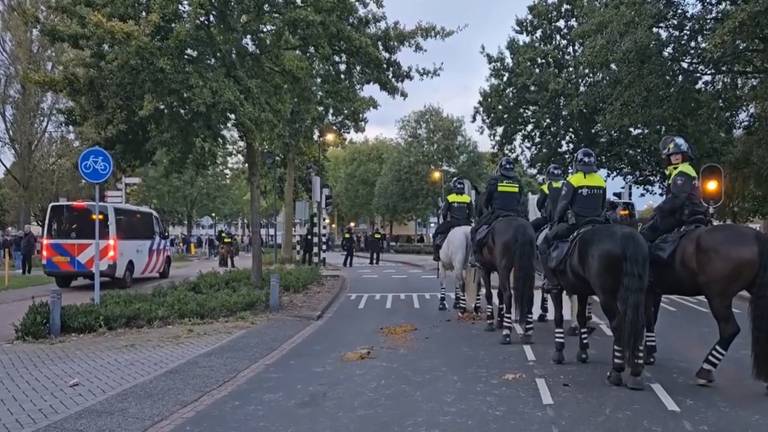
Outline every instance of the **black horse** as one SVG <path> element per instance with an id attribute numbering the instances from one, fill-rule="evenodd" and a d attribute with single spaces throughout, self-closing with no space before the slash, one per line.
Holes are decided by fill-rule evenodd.
<path id="1" fill-rule="evenodd" d="M 597 295 L 614 335 L 612 368 L 608 374 L 609 383 L 619 386 L 623 384 L 622 374 L 628 365 L 631 374 L 626 384 L 630 389 L 643 390 L 643 340 L 645 307 L 649 266 L 649 254 L 647 244 L 637 230 L 625 225 L 595 225 L 585 231 L 575 241 L 572 252 L 560 268 L 556 269 L 555 274 L 558 281 L 569 295 L 576 295 L 578 300 L 579 348 L 577 360 L 585 364 L 588 360 L 587 300 L 592 295 Z M 551 293 L 555 316 L 555 351 L 552 361 L 561 365 L 564 361 L 563 292 Z"/>
<path id="2" fill-rule="evenodd" d="M 734 297 L 743 290 L 750 292 L 750 314 L 752 329 L 752 348 L 753 370 L 755 378 L 768 383 L 768 237 L 757 231 L 745 226 L 730 224 L 722 224 L 694 230 L 683 237 L 670 260 L 666 261 L 652 257 L 651 267 L 652 279 L 651 300 L 648 305 L 646 336 L 646 364 L 654 364 L 656 351 L 655 325 L 657 321 L 662 295 L 696 296 L 703 295 L 706 299 L 719 328 L 719 339 L 710 350 L 696 375 L 699 385 L 706 385 L 714 382 L 714 372 L 724 357 L 733 341 L 740 332 L 732 307 Z"/>
<path id="3" fill-rule="evenodd" d="M 487 235 L 487 239 L 477 260 L 481 268 L 482 281 L 485 286 L 487 331 L 495 331 L 492 293 L 491 288 L 491 273 L 497 272 L 499 279 L 498 299 L 499 303 L 498 317 L 501 322 L 503 314 L 502 344 L 511 344 L 512 314 L 512 296 L 513 292 L 520 325 L 525 328 L 521 339 L 523 343 L 531 343 L 533 334 L 533 317 L 532 313 L 534 297 L 535 269 L 535 234 L 528 220 L 514 216 L 506 216 L 496 221 Z M 510 277 L 513 273 L 514 282 L 510 287 Z"/>

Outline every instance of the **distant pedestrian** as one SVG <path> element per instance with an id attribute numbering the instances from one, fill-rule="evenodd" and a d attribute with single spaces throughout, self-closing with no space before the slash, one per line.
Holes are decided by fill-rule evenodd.
<path id="1" fill-rule="evenodd" d="M 203 255 L 204 253 L 204 243 L 202 237 L 198 235 L 196 238 L 196 244 L 197 254 L 199 255 Z"/>
<path id="2" fill-rule="evenodd" d="M 216 253 L 216 242 L 213 236 L 208 236 L 207 240 L 208 258 L 211 259 L 215 257 Z"/>
<path id="3" fill-rule="evenodd" d="M 420 234 L 417 239 L 417 244 L 424 244 L 425 242 L 425 238 L 423 234 Z"/>
<path id="4" fill-rule="evenodd" d="M 1 256 L 4 261 L 6 259 L 11 260 L 12 258 L 12 254 L 13 242 L 9 235 L 5 235 L 2 239 L 2 254 Z"/>
<path id="5" fill-rule="evenodd" d="M 13 236 L 12 245 L 12 250 L 14 261 L 14 267 L 16 270 L 20 270 L 22 266 L 22 234 L 19 232 Z"/>
<path id="6" fill-rule="evenodd" d="M 31 274 L 32 264 L 32 258 L 35 252 L 36 246 L 36 238 L 29 227 L 27 227 L 24 234 L 23 238 L 21 242 L 21 253 L 22 259 L 21 263 L 22 271 L 22 275 Z"/>
<path id="7" fill-rule="evenodd" d="M 369 242 L 370 258 L 369 265 L 374 265 L 374 257 L 375 259 L 375 264 L 379 266 L 381 251 L 384 245 L 384 235 L 376 228 L 374 228 L 374 232 L 370 237 Z"/>
<path id="8" fill-rule="evenodd" d="M 348 227 L 343 235 L 341 245 L 342 249 L 345 253 L 345 257 L 343 263 L 343 267 L 352 267 L 355 248 L 355 240 L 352 231 L 351 227 Z"/>
<path id="9" fill-rule="evenodd" d="M 311 265 L 312 263 L 313 241 L 311 233 L 308 233 L 303 236 L 302 241 L 302 252 L 301 265 Z"/>

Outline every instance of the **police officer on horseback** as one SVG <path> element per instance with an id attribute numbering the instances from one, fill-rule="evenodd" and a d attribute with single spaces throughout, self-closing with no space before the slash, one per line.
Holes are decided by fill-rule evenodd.
<path id="1" fill-rule="evenodd" d="M 520 180 L 516 174 L 514 161 L 509 157 L 502 157 L 498 164 L 496 174 L 487 181 L 483 206 L 487 210 L 480 218 L 472 229 L 471 233 L 472 243 L 472 253 L 470 259 L 470 264 L 476 267 L 476 259 L 483 242 L 483 238 L 477 238 L 478 231 L 483 227 L 492 224 L 495 220 L 505 216 L 515 216 L 527 219 L 527 195 Z"/>
<path id="2" fill-rule="evenodd" d="M 553 242 L 567 239 L 580 228 L 586 225 L 605 222 L 604 213 L 606 202 L 606 182 L 597 172 L 595 152 L 587 148 L 582 148 L 576 154 L 573 164 L 573 172 L 564 183 L 561 196 L 558 202 L 552 221 L 553 226 L 545 237 L 540 249 L 540 253 L 544 267 L 548 268 L 547 259 Z"/>
<path id="3" fill-rule="evenodd" d="M 694 156 L 691 147 L 681 136 L 664 136 L 660 143 L 660 149 L 666 163 L 667 182 L 666 187 L 666 197 L 654 210 L 654 215 L 651 221 L 642 228 L 641 233 L 648 243 L 652 243 L 661 236 L 671 232 L 680 227 L 688 225 L 705 225 L 707 221 L 707 211 L 701 200 L 698 184 L 698 174 L 691 164 Z"/>
<path id="4" fill-rule="evenodd" d="M 470 196 L 466 194 L 466 185 L 463 179 L 459 178 L 453 178 L 451 182 L 451 193 L 446 196 L 446 200 L 440 211 L 442 222 L 438 225 L 433 234 L 433 257 L 434 261 L 439 262 L 439 252 L 443 242 L 452 229 L 459 226 L 471 225 L 473 216 L 473 204 Z"/>
<path id="5" fill-rule="evenodd" d="M 537 234 L 543 228 L 554 220 L 554 214 L 561 195 L 563 185 L 564 175 L 562 167 L 556 164 L 552 164 L 547 168 L 546 175 L 546 183 L 541 186 L 536 205 L 540 213 L 539 217 L 530 222 Z"/>

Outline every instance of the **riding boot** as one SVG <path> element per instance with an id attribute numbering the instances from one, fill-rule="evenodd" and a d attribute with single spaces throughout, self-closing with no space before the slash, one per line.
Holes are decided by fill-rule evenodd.
<path id="1" fill-rule="evenodd" d="M 477 257 L 478 253 L 473 244 L 473 246 L 470 251 L 469 262 L 469 266 L 475 268 L 479 267 L 476 256 Z"/>
<path id="2" fill-rule="evenodd" d="M 440 246 L 437 244 L 433 244 L 433 261 L 438 262 L 440 261 Z"/>

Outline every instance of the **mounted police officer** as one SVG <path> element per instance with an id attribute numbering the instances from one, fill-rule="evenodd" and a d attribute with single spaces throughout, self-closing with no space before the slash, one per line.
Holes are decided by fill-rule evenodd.
<path id="1" fill-rule="evenodd" d="M 348 267 L 352 267 L 355 248 L 355 242 L 352 231 L 352 227 L 347 227 L 342 237 L 341 247 L 345 254 L 343 265 L 345 267 L 350 266 Z"/>
<path id="2" fill-rule="evenodd" d="M 443 242 L 451 230 L 456 227 L 461 226 L 471 225 L 473 214 L 473 205 L 470 196 L 466 194 L 466 186 L 464 180 L 455 177 L 451 182 L 451 193 L 447 195 L 445 203 L 441 209 L 441 214 L 442 222 L 438 225 L 433 234 L 433 244 L 434 250 L 433 257 L 434 261 L 439 262 L 439 252 Z"/>
<path id="3" fill-rule="evenodd" d="M 374 256 L 375 258 L 375 264 L 379 266 L 381 250 L 383 248 L 384 236 L 377 227 L 375 228 L 373 233 L 372 233 L 369 241 L 370 255 L 370 259 L 369 264 L 374 266 Z"/>
<path id="4" fill-rule="evenodd" d="M 562 190 L 564 177 L 564 173 L 562 167 L 556 164 L 552 164 L 547 168 L 546 175 L 546 183 L 541 186 L 536 204 L 537 208 L 540 213 L 539 217 L 530 222 L 537 234 L 543 228 L 554 220 L 554 215 Z"/>
<path id="5" fill-rule="evenodd" d="M 605 222 L 604 213 L 606 202 L 606 181 L 597 173 L 596 158 L 595 152 L 587 148 L 582 148 L 576 154 L 573 164 L 573 174 L 568 177 L 563 186 L 562 193 L 557 205 L 552 222 L 553 226 L 545 238 L 540 249 L 545 269 L 548 268 L 547 261 L 552 243 L 559 240 L 566 240 L 580 228 L 586 225 Z"/>
<path id="6" fill-rule="evenodd" d="M 654 215 L 651 221 L 642 228 L 641 233 L 648 242 L 652 243 L 661 236 L 671 232 L 680 227 L 687 225 L 707 224 L 707 211 L 701 200 L 697 173 L 691 164 L 693 157 L 693 152 L 690 145 L 680 136 L 664 136 L 660 143 L 660 149 L 667 165 L 666 172 L 668 180 L 666 187 L 666 197 L 654 210 Z"/>
<path id="7" fill-rule="evenodd" d="M 476 260 L 483 238 L 477 238 L 478 231 L 483 227 L 492 224 L 495 220 L 505 216 L 515 216 L 527 219 L 527 195 L 520 180 L 516 174 L 514 161 L 509 157 L 503 157 L 498 163 L 496 175 L 490 178 L 487 182 L 483 204 L 486 211 L 480 218 L 472 229 L 471 234 L 473 246 L 469 264 L 476 266 Z"/>

